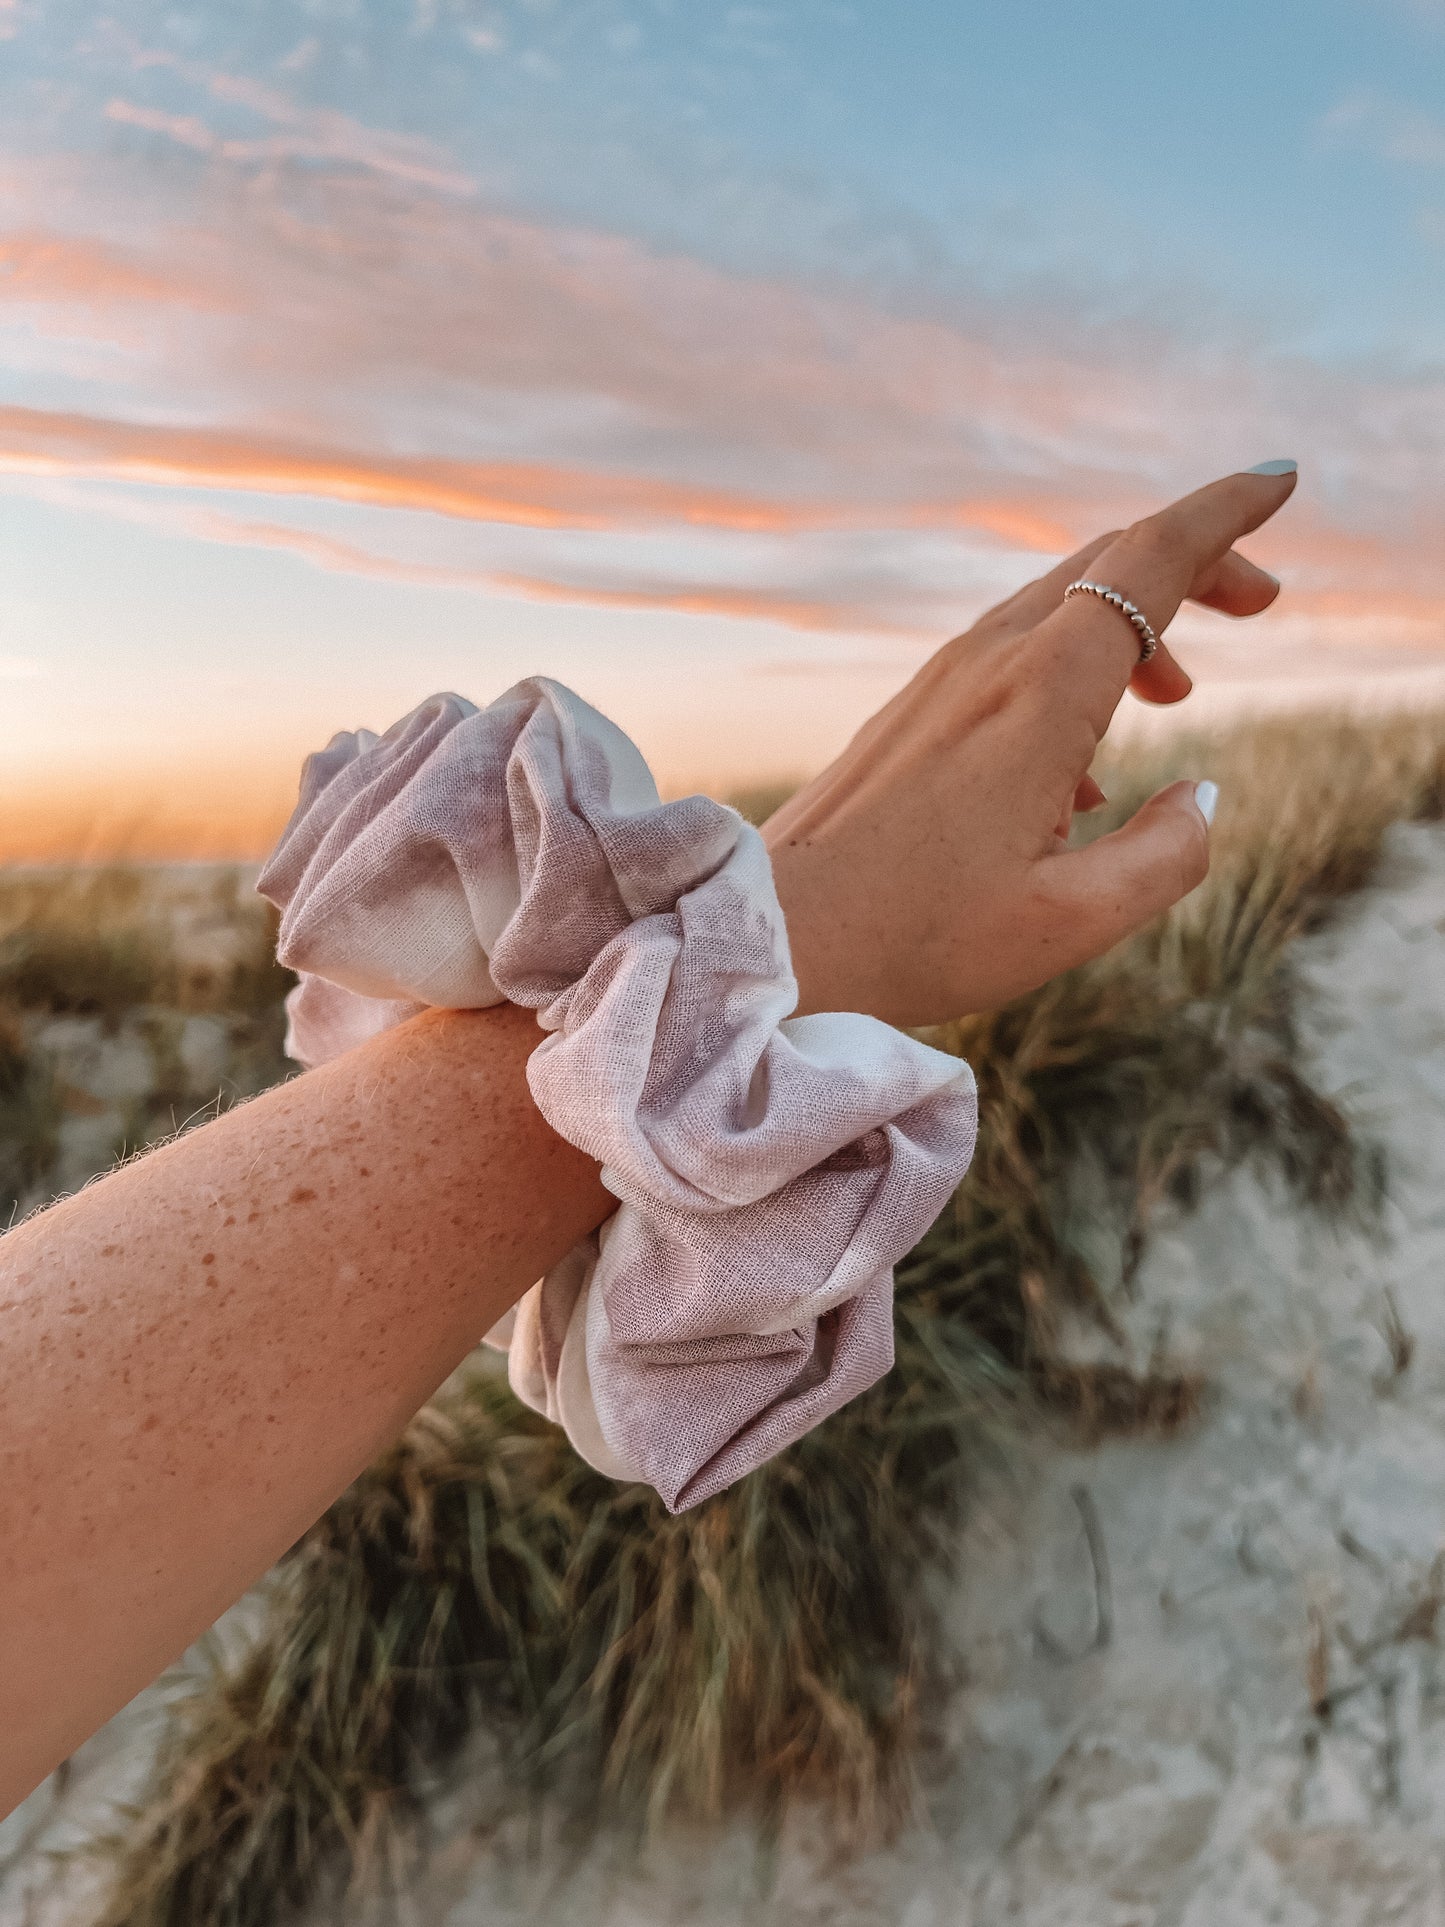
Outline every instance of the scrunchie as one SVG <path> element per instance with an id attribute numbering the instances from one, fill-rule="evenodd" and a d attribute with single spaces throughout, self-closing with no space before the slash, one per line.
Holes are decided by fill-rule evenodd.
<path id="1" fill-rule="evenodd" d="M 969 1164 L 977 1119 L 968 1066 L 858 1013 L 789 1017 L 798 995 L 765 843 L 733 810 L 698 795 L 664 805 L 640 753 L 624 734 L 565 687 L 541 678 L 521 682 L 483 711 L 451 694 L 426 701 L 382 736 L 343 732 L 304 765 L 299 803 L 258 885 L 283 913 L 277 954 L 301 976 L 289 999 L 288 1053 L 307 1066 L 325 1061 L 428 1006 L 479 1008 L 507 1000 L 535 1009 L 545 1036 L 527 1062 L 531 1093 L 551 1128 L 596 1159 L 621 1208 L 526 1294 L 509 1325 L 509 1379 L 521 1399 L 561 1424 L 584 1459 L 614 1478 L 647 1480 L 675 1512 L 701 1501 L 765 1461 L 884 1374 L 892 1364 L 892 1267 L 935 1219 Z"/>

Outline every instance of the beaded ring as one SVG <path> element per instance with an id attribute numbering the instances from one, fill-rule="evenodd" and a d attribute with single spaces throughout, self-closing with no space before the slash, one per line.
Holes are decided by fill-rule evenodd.
<path id="1" fill-rule="evenodd" d="M 1069 585 L 1064 594 L 1065 601 L 1077 594 L 1091 594 L 1114 606 L 1130 622 L 1139 637 L 1140 647 L 1138 660 L 1141 664 L 1150 661 L 1159 646 L 1159 638 L 1147 619 L 1134 603 L 1109 586 L 1082 579 Z"/>

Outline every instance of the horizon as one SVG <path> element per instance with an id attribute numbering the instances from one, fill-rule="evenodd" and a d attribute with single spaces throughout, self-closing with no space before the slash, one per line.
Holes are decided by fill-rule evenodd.
<path id="1" fill-rule="evenodd" d="M 950 633 L 1078 542 L 1228 469 L 1284 454 L 1302 464 L 1297 498 L 1247 549 L 1285 583 L 1279 610 L 1245 627 L 1187 610 L 1170 633 L 1200 689 L 1168 728 L 1300 702 L 1375 707 L 1445 701 L 1445 6 L 1438 0 L 1294 0 L 1265 11 L 1231 0 L 1183 19 L 1157 0 L 1095 10 L 1034 0 L 968 20 L 933 0 L 877 12 L 816 0 L 685 17 L 664 0 L 332 8 L 268 0 L 235 19 L 138 0 L 113 8 L 0 0 L 0 519 L 10 571 L 0 654 L 0 861 L 35 859 L 151 835 L 158 855 L 255 857 L 289 813 L 302 757 L 341 727 L 385 726 L 439 688 L 485 702 L 525 674 L 557 675 L 630 730 L 669 794 L 805 777 Z"/>

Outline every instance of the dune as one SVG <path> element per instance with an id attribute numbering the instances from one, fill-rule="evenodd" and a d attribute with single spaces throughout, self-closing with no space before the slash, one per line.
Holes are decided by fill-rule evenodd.
<path id="1" fill-rule="evenodd" d="M 548 1920 L 608 1927 L 901 1923 L 908 1927 L 1117 1927 L 1400 1922 L 1432 1927 L 1445 1917 L 1445 1669 L 1437 1636 L 1445 1592 L 1445 949 L 1445 826 L 1396 823 L 1366 885 L 1287 948 L 1303 1071 L 1381 1151 L 1387 1178 L 1380 1212 L 1330 1217 L 1305 1208 L 1264 1159 L 1208 1170 L 1199 1204 L 1159 1201 L 1137 1271 L 1110 1294 L 1111 1335 L 1077 1308 L 1058 1313 L 1056 1361 L 1080 1375 L 1113 1358 L 1168 1359 L 1173 1381 L 1201 1388 L 1189 1420 L 1085 1446 L 1053 1426 L 1019 1439 L 978 1481 L 939 1604 L 956 1673 L 934 1687 L 911 1805 L 889 1839 L 852 1853 L 818 1804 L 798 1800 L 776 1835 L 745 1821 L 665 1826 L 640 1856 L 633 1835 L 609 1828 L 580 1840 L 548 1806 L 498 1808 L 491 1741 L 484 1734 L 430 1803 L 434 1850 L 408 1865 L 402 1917 L 446 1927 Z M 172 1705 L 206 1675 L 201 1652 L 127 1709 L 0 1827 L 0 1927 L 84 1927 L 100 1904 L 105 1870 L 77 1849 L 146 1795 L 148 1768 Z M 237 1649 L 265 1607 L 258 1594 L 217 1635 Z M 359 1898 L 314 1916 L 357 1924 L 380 1917 Z"/>

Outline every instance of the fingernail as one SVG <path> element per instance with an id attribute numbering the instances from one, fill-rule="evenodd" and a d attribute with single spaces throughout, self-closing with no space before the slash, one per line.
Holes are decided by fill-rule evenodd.
<path id="1" fill-rule="evenodd" d="M 1272 477 L 1283 476 L 1297 472 L 1298 464 L 1293 458 L 1277 458 L 1259 463 L 1245 472 L 1251 474 Z"/>
<path id="2" fill-rule="evenodd" d="M 1196 805 L 1208 826 L 1212 826 L 1217 806 L 1219 791 L 1216 783 L 1206 779 L 1196 785 L 1194 798 Z"/>

